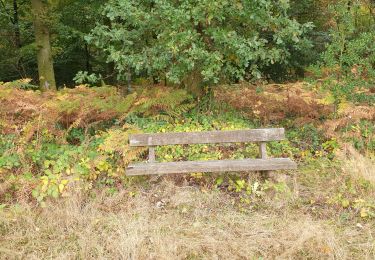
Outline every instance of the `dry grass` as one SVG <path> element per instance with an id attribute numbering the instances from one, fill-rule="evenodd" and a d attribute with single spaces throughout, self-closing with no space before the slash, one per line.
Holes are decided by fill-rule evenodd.
<path id="1" fill-rule="evenodd" d="M 333 219 L 327 220 L 318 219 L 302 210 L 298 210 L 298 198 L 290 198 L 283 202 L 265 199 L 263 208 L 249 210 L 245 213 L 241 212 L 228 194 L 217 191 L 205 192 L 193 187 L 178 187 L 169 181 L 165 180 L 146 192 L 142 192 L 133 198 L 125 191 L 110 197 L 103 192 L 92 199 L 79 194 L 50 205 L 46 209 L 34 208 L 29 205 L 15 206 L 8 210 L 0 211 L 0 254 L 2 259 L 101 259 L 105 258 L 116 259 L 258 259 L 262 257 L 266 259 L 375 259 L 374 227 L 372 222 L 362 223 L 360 228 L 354 223 L 341 225 Z"/>
<path id="2" fill-rule="evenodd" d="M 339 155 L 345 162 L 343 166 L 343 171 L 348 173 L 354 178 L 362 178 L 370 182 L 375 186 L 375 163 L 369 158 L 364 156 L 357 151 L 355 149 L 352 145 L 346 144 L 344 150 Z"/>

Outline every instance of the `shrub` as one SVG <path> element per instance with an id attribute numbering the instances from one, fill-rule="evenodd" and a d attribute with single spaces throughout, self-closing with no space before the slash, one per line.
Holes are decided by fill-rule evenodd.
<path id="1" fill-rule="evenodd" d="M 358 103 L 373 104 L 375 101 L 374 95 L 375 73 L 375 48 L 374 44 L 375 38 L 375 24 L 371 12 L 365 11 L 360 2 L 353 2 L 346 0 L 340 0 L 331 7 L 333 10 L 333 26 L 330 32 L 331 40 L 321 58 L 321 62 L 312 68 L 317 77 L 324 77 L 322 87 L 329 91 L 331 100 L 335 105 L 337 110 L 341 103 L 345 104 L 347 100 Z"/>
<path id="2" fill-rule="evenodd" d="M 99 24 L 86 39 L 105 52 L 109 61 L 114 63 L 121 76 L 125 77 L 130 70 L 138 74 L 144 74 L 161 78 L 176 84 L 184 83 L 193 90 L 203 84 L 210 84 L 225 80 L 257 79 L 262 76 L 262 68 L 277 63 L 286 65 L 293 50 L 307 47 L 304 34 L 311 27 L 310 23 L 302 25 L 288 16 L 289 4 L 287 0 L 276 3 L 270 0 L 246 2 L 224 1 L 213 2 L 205 0 L 176 2 L 172 1 L 124 1 L 112 0 L 105 6 L 103 14 L 110 24 Z"/>

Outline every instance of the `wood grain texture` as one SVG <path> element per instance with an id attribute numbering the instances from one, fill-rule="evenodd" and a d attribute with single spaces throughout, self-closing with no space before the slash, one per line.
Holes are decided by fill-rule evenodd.
<path id="1" fill-rule="evenodd" d="M 130 146 L 155 146 L 166 145 L 189 144 L 223 143 L 258 142 L 284 140 L 285 138 L 284 128 L 271 128 L 267 129 L 254 129 L 244 130 L 222 131 L 193 132 L 165 133 L 143 134 L 136 134 L 129 137 Z"/>
<path id="2" fill-rule="evenodd" d="M 273 158 L 269 159 L 254 159 L 232 160 L 223 160 L 201 161 L 189 161 L 173 162 L 151 163 L 147 163 L 131 164 L 126 170 L 126 175 L 130 176 L 143 175 L 161 174 L 184 173 L 207 172 L 212 172 L 255 171 L 290 169 L 296 169 L 297 167 L 296 163 L 287 158 Z"/>
<path id="3" fill-rule="evenodd" d="M 260 145 L 259 148 L 260 154 L 260 158 L 265 159 L 267 158 L 266 143 L 267 142 L 262 142 L 258 145 Z"/>
<path id="4" fill-rule="evenodd" d="M 155 153 L 155 148 L 154 146 L 150 146 L 149 149 L 148 163 L 149 162 L 155 162 L 156 158 Z"/>

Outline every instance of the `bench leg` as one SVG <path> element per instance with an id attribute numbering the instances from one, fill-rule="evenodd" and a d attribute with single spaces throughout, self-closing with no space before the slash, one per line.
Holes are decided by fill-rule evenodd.
<path id="1" fill-rule="evenodd" d="M 263 159 L 267 159 L 266 142 L 260 142 L 259 147 L 260 158 Z M 269 178 L 269 175 L 270 171 L 261 171 L 261 176 L 262 174 L 263 178 Z"/>
<path id="2" fill-rule="evenodd" d="M 151 162 L 155 162 L 156 158 L 155 157 L 155 148 L 154 146 L 150 146 L 149 149 L 149 151 L 148 162 L 153 163 Z"/>
<path id="3" fill-rule="evenodd" d="M 265 159 L 267 158 L 266 143 L 267 142 L 261 142 L 259 147 L 260 157 L 260 158 Z"/>

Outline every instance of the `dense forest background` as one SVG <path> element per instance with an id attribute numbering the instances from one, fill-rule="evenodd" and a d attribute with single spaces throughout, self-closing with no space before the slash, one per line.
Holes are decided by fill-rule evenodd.
<path id="1" fill-rule="evenodd" d="M 368 76 L 373 76 L 373 63 L 365 64 L 362 58 L 369 60 L 373 57 L 374 1 L 286 1 L 274 2 L 270 1 L 236 2 L 187 1 L 182 4 L 178 2 L 152 1 L 42 1 L 3 1 L 1 3 L 0 81 L 11 81 L 23 78 L 31 78 L 34 85 L 38 85 L 38 54 L 51 48 L 49 68 L 54 64 L 51 72 L 46 67 L 42 73 L 54 73 L 58 87 L 72 86 L 76 83 L 99 84 L 102 80 L 105 84 L 127 86 L 132 82 L 146 80 L 155 83 L 178 84 L 193 88 L 221 83 L 263 80 L 279 83 L 303 78 L 312 65 L 319 65 L 320 70 L 332 69 L 336 66 L 342 66 L 346 73 L 357 66 L 360 73 L 365 69 Z"/>

